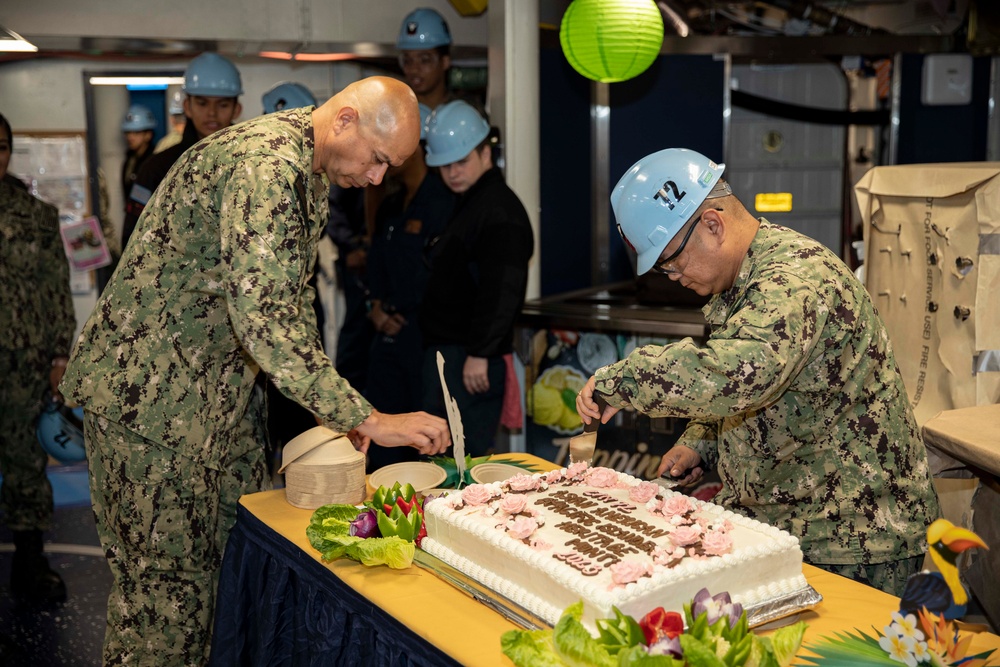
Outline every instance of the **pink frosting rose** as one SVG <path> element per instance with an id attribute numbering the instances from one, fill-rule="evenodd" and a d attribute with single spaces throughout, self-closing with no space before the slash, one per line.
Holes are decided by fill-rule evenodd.
<path id="1" fill-rule="evenodd" d="M 688 546 L 696 543 L 701 538 L 702 534 L 700 527 L 696 526 L 679 526 L 669 534 L 669 538 L 672 543 L 677 546 Z"/>
<path id="2" fill-rule="evenodd" d="M 660 510 L 668 517 L 681 515 L 690 512 L 694 510 L 694 506 L 688 497 L 683 495 L 678 494 L 670 497 L 665 500 Z"/>
<path id="3" fill-rule="evenodd" d="M 571 464 L 566 470 L 566 479 L 572 479 L 584 473 L 588 469 L 589 465 L 586 461 L 580 461 Z"/>
<path id="4" fill-rule="evenodd" d="M 640 578 L 652 575 L 652 566 L 648 563 L 640 563 L 635 561 L 625 560 L 614 564 L 609 567 L 612 575 L 612 580 L 615 585 L 621 586 L 638 581 Z"/>
<path id="5" fill-rule="evenodd" d="M 644 481 L 630 488 L 629 493 L 629 499 L 637 503 L 645 503 L 652 499 L 659 492 L 659 485 L 652 482 Z"/>
<path id="6" fill-rule="evenodd" d="M 537 528 L 537 522 L 532 518 L 520 516 L 515 518 L 507 523 L 507 533 L 515 539 L 522 540 L 531 536 Z"/>
<path id="7" fill-rule="evenodd" d="M 471 506 L 476 506 L 483 505 L 489 502 L 493 495 L 491 491 L 484 485 L 480 484 L 472 484 L 463 489 L 461 493 L 462 499 L 465 503 Z"/>
<path id="8" fill-rule="evenodd" d="M 732 550 L 733 544 L 732 537 L 723 532 L 717 531 L 711 531 L 702 536 L 702 546 L 705 553 L 709 555 L 721 556 L 728 553 Z"/>
<path id="9" fill-rule="evenodd" d="M 599 488 L 613 488 L 618 481 L 618 473 L 612 469 L 601 467 L 597 467 L 589 470 L 586 474 L 586 482 L 592 486 Z"/>
<path id="10" fill-rule="evenodd" d="M 555 484 L 563 480 L 563 472 L 560 470 L 553 470 L 546 474 L 545 479 L 546 483 L 551 484 Z"/>
<path id="11" fill-rule="evenodd" d="M 510 488 L 512 491 L 523 492 L 536 490 L 539 486 L 540 480 L 533 476 L 521 473 L 514 476 L 507 480 Z"/>
<path id="12" fill-rule="evenodd" d="M 506 494 L 501 500 L 499 504 L 499 509 L 506 514 L 515 515 L 524 511 L 527 504 L 526 496 L 514 494 Z"/>

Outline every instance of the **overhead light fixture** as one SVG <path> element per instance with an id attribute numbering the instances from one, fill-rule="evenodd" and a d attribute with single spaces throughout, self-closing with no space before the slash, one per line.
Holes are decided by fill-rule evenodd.
<path id="1" fill-rule="evenodd" d="M 312 53 L 294 52 L 268 51 L 261 51 L 258 55 L 263 58 L 307 62 L 326 62 L 352 60 L 357 56 L 352 53 Z"/>
<path id="2" fill-rule="evenodd" d="M 173 85 L 179 85 L 184 83 L 184 77 L 158 76 L 149 76 L 134 75 L 130 76 L 93 76 L 89 78 L 90 85 L 103 85 L 132 86 L 139 88 L 159 87 Z"/>
<path id="3" fill-rule="evenodd" d="M 0 51 L 9 52 L 37 52 L 38 48 L 13 31 L 0 26 Z"/>

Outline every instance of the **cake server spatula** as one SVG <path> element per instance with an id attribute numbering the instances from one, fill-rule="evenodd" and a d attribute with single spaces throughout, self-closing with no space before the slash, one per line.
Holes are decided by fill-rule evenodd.
<path id="1" fill-rule="evenodd" d="M 600 418 L 593 418 L 589 424 L 584 424 L 584 432 L 569 439 L 569 457 L 571 463 L 581 461 L 591 462 L 596 449 L 597 430 L 601 423 Z M 593 400 L 598 406 L 598 410 L 602 415 L 607 404 L 604 398 L 596 392 L 591 395 Z"/>

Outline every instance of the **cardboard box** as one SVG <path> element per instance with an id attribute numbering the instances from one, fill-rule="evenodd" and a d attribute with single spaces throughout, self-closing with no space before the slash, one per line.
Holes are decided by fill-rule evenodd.
<path id="1" fill-rule="evenodd" d="M 986 162 L 874 167 L 854 186 L 864 225 L 865 283 L 886 325 L 900 370 L 919 425 L 943 410 L 1000 402 L 1000 295 L 1000 162 Z"/>
<path id="2" fill-rule="evenodd" d="M 985 405 L 942 412 L 927 421 L 922 429 L 945 518 L 974 531 L 990 546 L 990 550 L 972 549 L 959 562 L 961 575 L 993 624 L 1000 624 L 1000 505 L 1000 405 Z M 952 477 L 971 477 L 975 484 L 970 503 L 967 479 L 940 479 L 941 475 Z"/>

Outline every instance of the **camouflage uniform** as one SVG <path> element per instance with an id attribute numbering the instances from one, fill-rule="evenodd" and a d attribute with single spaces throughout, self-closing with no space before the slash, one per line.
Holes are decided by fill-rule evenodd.
<path id="1" fill-rule="evenodd" d="M 255 377 L 264 371 L 283 393 L 305 406 L 335 430 L 346 431 L 359 425 L 371 413 L 371 406 L 339 376 L 322 350 L 308 281 L 316 262 L 317 244 L 328 216 L 328 178 L 313 173 L 314 147 L 311 106 L 259 118 L 219 131 L 194 146 L 174 165 L 146 207 L 116 271 L 85 326 L 62 383 L 62 392 L 85 406 L 89 460 L 105 469 L 92 472 L 91 487 L 99 513 L 99 531 L 117 580 L 110 602 L 104 659 L 125 662 L 151 660 L 159 665 L 175 664 L 162 655 L 163 641 L 188 647 L 187 659 L 197 665 L 207 653 L 214 592 L 210 586 L 186 580 L 192 571 L 215 574 L 239 494 L 262 489 L 265 436 L 255 398 Z M 191 497 L 190 483 L 206 485 Z M 244 466 L 244 474 L 233 474 L 233 466 Z"/>
<path id="2" fill-rule="evenodd" d="M 68 355 L 76 324 L 69 282 L 69 268 L 59 233 L 58 213 L 55 208 L 37 199 L 7 179 L 0 181 L 0 331 L 4 332 L 0 346 L 0 472 L 3 476 L 0 504 L 7 526 L 14 531 L 50 529 L 53 507 L 52 487 L 45 473 L 47 456 L 35 436 L 35 420 L 40 412 L 42 395 L 49 385 L 52 358 Z"/>
<path id="3" fill-rule="evenodd" d="M 715 501 L 799 536 L 806 561 L 819 564 L 877 564 L 918 556 L 926 550 L 925 527 L 938 516 L 938 502 L 931 483 L 925 451 L 885 330 L 864 287 L 832 252 L 812 239 L 762 220 L 732 288 L 713 297 L 703 310 L 713 330 L 705 346 L 697 346 L 689 339 L 667 346 L 645 346 L 596 373 L 597 390 L 614 394 L 609 402 L 621 408 L 630 405 L 647 415 L 687 417 L 692 420 L 679 442 L 697 451 L 706 465 L 716 465 L 725 485 Z"/>

